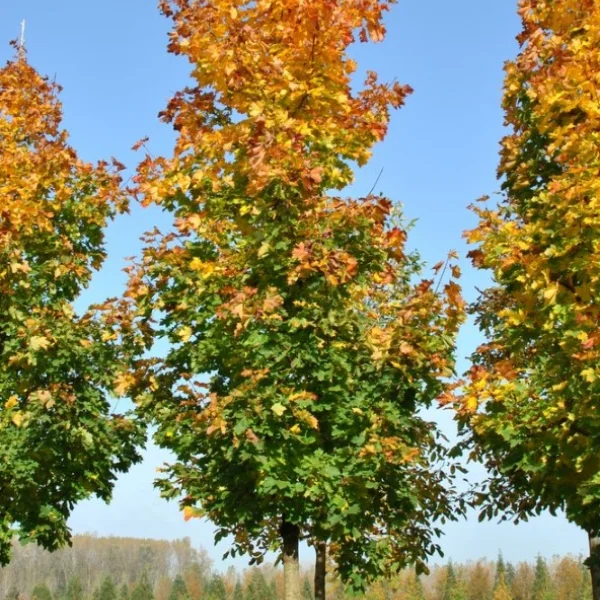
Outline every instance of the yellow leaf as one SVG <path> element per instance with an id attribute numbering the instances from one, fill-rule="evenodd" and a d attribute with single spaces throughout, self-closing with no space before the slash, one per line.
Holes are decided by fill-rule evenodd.
<path id="1" fill-rule="evenodd" d="M 36 351 L 41 349 L 45 350 L 51 345 L 48 339 L 42 336 L 34 336 L 30 339 L 29 344 L 30 348 Z"/>
<path id="2" fill-rule="evenodd" d="M 286 409 L 286 407 L 280 403 L 275 403 L 271 408 L 272 411 L 278 416 L 282 416 Z"/>
<path id="3" fill-rule="evenodd" d="M 301 429 L 299 425 L 297 423 L 290 428 L 290 432 L 294 434 L 299 434 L 301 431 Z"/>
<path id="4" fill-rule="evenodd" d="M 14 408 L 18 404 L 18 400 L 17 396 L 12 395 L 5 403 L 4 406 L 7 410 L 8 409 Z"/>
<path id="5" fill-rule="evenodd" d="M 193 333 L 192 329 L 188 326 L 183 326 L 177 333 L 177 334 L 185 344 L 191 337 Z"/>
<path id="6" fill-rule="evenodd" d="M 597 376 L 595 371 L 593 368 L 589 368 L 582 371 L 581 375 L 587 382 L 592 383 L 597 379 Z"/>
<path id="7" fill-rule="evenodd" d="M 22 424 L 24 420 L 24 414 L 20 411 L 16 411 L 11 417 L 12 422 L 19 428 Z"/>

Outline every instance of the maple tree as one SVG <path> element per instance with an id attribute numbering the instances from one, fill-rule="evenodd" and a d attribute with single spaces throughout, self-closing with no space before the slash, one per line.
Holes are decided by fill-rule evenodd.
<path id="1" fill-rule="evenodd" d="M 22 48 L 18 57 L 0 69 L 0 564 L 8 562 L 13 535 L 53 550 L 71 540 L 66 521 L 75 503 L 94 494 L 108 501 L 117 472 L 124 471 L 139 458 L 135 448 L 144 440 L 140 426 L 125 415 L 111 414 L 108 393 L 113 389 L 112 372 L 128 352 L 113 336 L 117 335 L 113 325 L 105 322 L 104 311 L 91 309 L 78 316 L 73 304 L 104 260 L 103 227 L 116 213 L 125 210 L 127 203 L 116 168 L 102 162 L 95 167 L 80 160 L 67 142 L 67 132 L 61 128 L 61 106 L 57 96 L 60 87 L 41 77 L 28 63 Z"/>
<path id="2" fill-rule="evenodd" d="M 596 548 L 600 525 L 600 422 L 597 417 L 600 385 L 600 200 L 599 189 L 600 145 L 597 134 L 600 123 L 600 6 L 592 0 L 542 2 L 538 0 L 521 0 L 519 7 L 524 29 L 518 38 L 523 47 L 517 59 L 507 64 L 504 103 L 507 124 L 513 131 L 503 139 L 499 171 L 505 196 L 498 206 L 476 206 L 480 224 L 466 235 L 479 247 L 470 253 L 475 266 L 492 272 L 495 285 L 483 293 L 474 310 L 487 340 L 475 353 L 464 394 L 459 400 L 459 417 L 466 427 L 466 441 L 475 456 L 485 463 L 491 475 L 480 497 L 485 517 L 503 513 L 506 518 L 523 519 L 544 509 L 564 509 L 569 520 L 587 530 L 592 542 L 591 566 L 597 598 L 600 594 L 600 556 Z"/>
<path id="3" fill-rule="evenodd" d="M 172 158 L 145 156 L 135 178 L 143 203 L 157 203 L 175 216 L 175 231 L 148 233 L 142 259 L 131 266 L 128 297 L 137 303 L 136 318 L 171 343 L 164 359 L 143 360 L 124 380 L 143 414 L 157 422 L 156 441 L 178 456 L 158 484 L 166 498 L 181 495 L 187 516 L 207 516 L 218 526 L 217 539 L 233 535 L 232 554 L 247 553 L 257 562 L 269 548 L 282 548 L 287 598 L 299 598 L 298 541 L 302 536 L 323 549 L 326 543 L 341 575 L 356 587 L 390 569 L 414 562 L 423 571 L 426 557 L 438 550 L 434 518 L 456 518 L 449 475 L 435 462 L 445 454 L 437 429 L 417 413 L 447 390 L 454 366 L 454 336 L 464 314 L 456 267 L 449 258 L 447 283 L 422 278 L 419 255 L 406 250 L 406 230 L 400 212 L 388 199 L 371 194 L 355 200 L 326 192 L 340 190 L 352 181 L 352 162 L 363 165 L 386 132 L 391 109 L 402 106 L 409 87 L 384 84 L 370 71 L 363 89 L 353 93 L 350 80 L 357 67 L 346 52 L 353 39 L 380 41 L 384 36 L 382 17 L 390 3 L 377 0 L 350 2 L 298 1 L 172 0 L 159 3 L 164 14 L 174 19 L 169 51 L 188 57 L 196 85 L 176 94 L 161 116 L 179 132 Z"/>

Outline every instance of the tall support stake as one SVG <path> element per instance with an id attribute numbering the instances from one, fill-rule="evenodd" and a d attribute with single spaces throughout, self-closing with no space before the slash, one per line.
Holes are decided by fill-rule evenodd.
<path id="1" fill-rule="evenodd" d="M 26 22 L 24 18 L 21 23 L 21 31 L 18 44 L 18 56 L 20 59 L 24 59 L 26 54 L 25 45 L 25 32 Z"/>

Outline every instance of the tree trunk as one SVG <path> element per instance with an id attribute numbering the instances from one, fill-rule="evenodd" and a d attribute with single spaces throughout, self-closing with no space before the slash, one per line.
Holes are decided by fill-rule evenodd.
<path id="1" fill-rule="evenodd" d="M 326 570 L 327 544 L 324 542 L 315 542 L 315 549 L 316 558 L 315 565 L 314 588 L 314 596 L 315 600 L 326 600 Z"/>
<path id="2" fill-rule="evenodd" d="M 284 600 L 301 600 L 300 589 L 299 547 L 299 527 L 284 520 L 281 526 L 281 533 L 283 544 L 284 589 Z"/>
<path id="3" fill-rule="evenodd" d="M 593 600 L 600 600 L 600 538 L 588 532 L 590 549 L 590 555 L 589 564 L 592 584 Z"/>

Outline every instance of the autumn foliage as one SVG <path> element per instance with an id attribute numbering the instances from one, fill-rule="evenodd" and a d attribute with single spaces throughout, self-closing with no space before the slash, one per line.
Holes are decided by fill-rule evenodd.
<path id="1" fill-rule="evenodd" d="M 593 534 L 600 530 L 598 485 L 600 474 L 598 447 L 600 433 L 597 400 L 600 387 L 600 196 L 599 191 L 600 145 L 598 137 L 600 122 L 600 7 L 594 0 L 549 2 L 526 0 L 519 5 L 524 28 L 519 38 L 523 48 L 516 60 L 507 64 L 504 105 L 511 132 L 503 141 L 499 173 L 503 180 L 504 198 L 499 206 L 480 205 L 475 209 L 480 219 L 478 227 L 468 233 L 469 241 L 478 245 L 471 255 L 475 267 L 491 270 L 495 285 L 485 292 L 475 308 L 480 324 L 488 339 L 475 355 L 461 409 L 464 422 L 469 425 L 474 452 L 484 460 L 491 473 L 485 507 L 488 516 L 503 510 L 519 519 L 545 508 L 566 510 L 568 518 Z"/>
<path id="2" fill-rule="evenodd" d="M 76 313 L 73 304 L 104 260 L 103 230 L 109 220 L 128 205 L 114 168 L 102 163 L 95 167 L 80 160 L 68 144 L 66 131 L 61 128 L 61 107 L 57 98 L 58 86 L 41 77 L 22 56 L 0 70 L 0 399 L 0 563 L 7 562 L 13 534 L 54 549 L 70 539 L 66 521 L 75 502 L 94 494 L 108 500 L 117 471 L 123 471 L 138 458 L 135 447 L 141 440 L 137 426 L 121 415 L 110 415 L 107 392 L 112 386 L 110 372 L 123 357 L 120 346 L 106 338 L 107 329 L 99 312 Z"/>
<path id="3" fill-rule="evenodd" d="M 157 443 L 174 451 L 178 458 L 159 485 L 167 498 L 182 494 L 187 516 L 208 516 L 218 527 L 217 539 L 231 533 L 236 538 L 231 552 L 250 552 L 260 562 L 264 551 L 278 544 L 280 523 L 291 523 L 307 539 L 328 541 L 343 577 L 372 577 L 389 567 L 414 562 L 424 568 L 424 558 L 436 550 L 434 517 L 453 518 L 445 476 L 434 464 L 443 453 L 435 427 L 416 414 L 447 389 L 446 379 L 452 375 L 454 335 L 462 318 L 462 300 L 455 280 L 443 283 L 421 278 L 419 256 L 406 250 L 406 231 L 399 211 L 387 198 L 371 195 L 354 200 L 326 193 L 352 182 L 351 162 L 366 163 L 373 145 L 385 137 L 391 109 L 401 106 L 410 88 L 380 83 L 370 72 L 361 91 L 353 92 L 350 79 L 357 66 L 346 53 L 354 39 L 381 41 L 386 2 L 263 1 L 259 2 L 177 0 L 161 3 L 162 11 L 174 21 L 169 51 L 188 57 L 196 85 L 176 94 L 161 117 L 179 132 L 172 158 L 146 158 L 139 167 L 137 181 L 142 202 L 159 204 L 175 216 L 175 232 L 150 232 L 141 262 L 132 266 L 128 296 L 136 301 L 139 315 L 171 344 L 165 359 L 139 365 L 138 404 L 157 424 Z"/>

